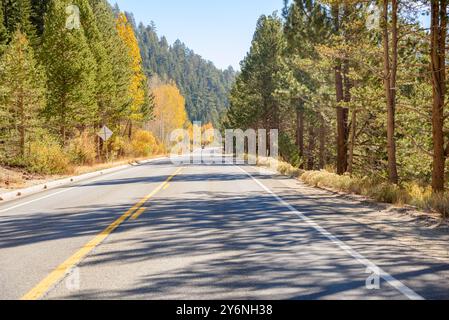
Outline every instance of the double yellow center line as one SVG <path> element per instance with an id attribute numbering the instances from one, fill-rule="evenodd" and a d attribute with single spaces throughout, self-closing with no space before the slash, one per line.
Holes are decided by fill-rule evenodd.
<path id="1" fill-rule="evenodd" d="M 179 168 L 164 182 L 153 191 L 142 199 L 124 214 L 110 225 L 73 255 L 60 265 L 38 284 L 20 299 L 23 300 L 36 300 L 41 298 L 54 286 L 66 276 L 72 268 L 78 264 L 94 249 L 99 245 L 115 230 L 127 219 L 131 216 L 132 221 L 138 219 L 140 216 L 147 208 L 142 206 L 151 198 L 163 189 L 167 187 L 169 183 L 174 177 L 180 173 L 183 168 Z"/>

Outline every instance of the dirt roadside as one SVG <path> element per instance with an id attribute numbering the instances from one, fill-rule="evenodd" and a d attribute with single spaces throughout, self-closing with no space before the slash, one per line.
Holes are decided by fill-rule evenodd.
<path id="1" fill-rule="evenodd" d="M 142 158 L 129 158 L 111 162 L 95 164 L 91 166 L 80 166 L 73 168 L 73 170 L 70 174 L 60 175 L 42 175 L 29 173 L 21 169 L 5 167 L 0 166 L 0 194 L 6 192 L 14 191 L 14 190 L 31 187 L 70 177 L 112 168 L 145 160 L 161 157 L 166 155 L 154 155 L 154 156 Z"/>

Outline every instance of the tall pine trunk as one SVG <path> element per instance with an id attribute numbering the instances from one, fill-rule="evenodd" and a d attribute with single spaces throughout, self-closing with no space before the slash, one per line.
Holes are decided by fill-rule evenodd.
<path id="1" fill-rule="evenodd" d="M 347 144 L 346 139 L 347 133 L 347 110 L 339 105 L 337 108 L 337 173 L 341 175 L 345 173 L 347 169 Z M 344 95 L 343 80 L 341 64 L 340 64 L 335 68 L 336 88 L 336 96 L 338 104 L 344 101 Z"/>
<path id="2" fill-rule="evenodd" d="M 433 91 L 432 124 L 433 128 L 433 162 L 432 187 L 434 192 L 443 192 L 445 188 L 445 163 L 446 157 L 444 145 L 444 109 L 446 90 L 446 74 L 445 70 L 447 26 L 447 0 L 431 0 L 431 64 Z"/>
<path id="3" fill-rule="evenodd" d="M 356 140 L 357 120 L 357 111 L 353 109 L 352 113 L 351 122 L 351 127 L 350 142 L 348 168 L 348 173 L 352 174 L 354 170 L 353 171 L 354 163 L 354 152 Z"/>
<path id="4" fill-rule="evenodd" d="M 315 164 L 314 153 L 316 142 L 315 127 L 313 123 L 309 123 L 308 126 L 308 139 L 307 160 L 307 169 L 310 170 L 314 170 Z"/>
<path id="5" fill-rule="evenodd" d="M 388 167 L 389 179 L 391 183 L 398 184 L 399 180 L 398 176 L 396 154 L 395 127 L 396 99 L 396 79 L 397 71 L 398 53 L 397 49 L 398 45 L 398 36 L 397 23 L 398 5 L 397 0 L 392 0 L 392 36 L 391 49 L 390 51 L 389 29 L 388 31 L 389 19 L 389 0 L 383 0 L 383 14 L 382 18 L 384 57 L 384 84 L 387 108 L 387 141 Z"/>
<path id="6" fill-rule="evenodd" d="M 325 160 L 326 154 L 326 123 L 324 118 L 321 114 L 320 117 L 320 138 L 319 157 L 319 168 L 323 170 L 326 164 L 326 158 Z"/>
<path id="7" fill-rule="evenodd" d="M 24 94 L 23 90 L 20 90 L 18 101 L 19 119 L 20 124 L 19 125 L 20 146 L 20 154 L 22 158 L 25 158 L 25 137 L 26 123 L 26 119 L 24 101 Z"/>
<path id="8" fill-rule="evenodd" d="M 304 156 L 304 112 L 303 107 L 301 107 L 297 109 L 296 114 L 297 119 L 296 124 L 297 124 L 296 133 L 296 141 L 299 153 L 302 159 Z M 301 164 L 301 168 L 305 165 Z"/>
<path id="9" fill-rule="evenodd" d="M 348 161 L 347 157 L 348 149 L 347 141 L 348 131 L 347 125 L 348 115 L 348 110 L 338 105 L 345 100 L 345 94 L 343 70 L 342 63 L 341 61 L 337 61 L 335 68 L 335 81 L 337 109 L 337 173 L 341 175 L 345 173 L 347 170 Z M 336 3 L 332 8 L 334 22 L 335 32 L 339 33 L 340 25 L 340 8 Z"/>

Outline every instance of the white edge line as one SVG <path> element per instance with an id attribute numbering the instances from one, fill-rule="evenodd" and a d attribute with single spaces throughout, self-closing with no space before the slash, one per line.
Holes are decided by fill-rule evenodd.
<path id="1" fill-rule="evenodd" d="M 65 189 L 58 192 L 53 193 L 49 195 L 28 201 L 0 210 L 0 213 L 3 213 L 29 204 L 42 200 L 49 198 L 54 196 L 71 190 L 77 187 L 73 187 L 71 188 Z"/>
<path id="2" fill-rule="evenodd" d="M 239 166 L 237 166 L 238 168 L 256 182 L 262 189 L 273 197 L 304 221 L 344 251 L 353 257 L 358 262 L 373 270 L 379 271 L 379 275 L 391 286 L 411 300 L 425 300 L 425 299 L 401 282 L 380 268 L 375 264 L 356 251 L 315 222 L 297 210 L 283 199 L 263 184 L 248 172 Z"/>
<path id="3" fill-rule="evenodd" d="M 0 213 L 4 213 L 11 210 L 42 200 L 61 194 L 83 186 L 83 185 L 79 186 L 75 186 L 55 192 L 51 194 L 38 198 L 25 202 L 0 210 Z M 134 166 L 130 166 L 121 170 L 120 170 L 96 177 L 89 178 L 83 181 L 82 180 L 75 182 L 71 183 L 81 183 L 85 184 L 106 178 L 122 173 L 126 170 L 134 168 Z M 142 162 L 142 164 L 147 164 L 163 160 L 164 158 L 156 159 L 147 162 Z M 28 195 L 30 196 L 38 194 L 40 192 L 33 194 Z M 62 185 L 57 188 L 65 187 Z M 44 192 L 46 191 L 41 191 Z"/>

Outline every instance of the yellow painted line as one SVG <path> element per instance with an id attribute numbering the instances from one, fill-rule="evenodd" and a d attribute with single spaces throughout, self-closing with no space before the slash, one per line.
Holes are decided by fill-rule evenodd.
<path id="1" fill-rule="evenodd" d="M 166 181 L 157 188 L 150 194 L 147 196 L 144 202 L 145 203 L 146 202 L 152 197 L 162 190 L 168 189 L 169 183 L 176 175 L 178 175 L 182 168 L 179 168 L 176 172 L 169 177 Z M 130 219 L 133 220 L 137 220 L 142 214 L 146 209 L 147 208 L 141 208 L 141 209 L 134 213 Z"/>
<path id="2" fill-rule="evenodd" d="M 135 213 L 131 218 L 131 220 L 137 220 L 147 209 L 147 207 L 143 207 L 141 208 L 137 211 Z"/>
<path id="3" fill-rule="evenodd" d="M 116 229 L 137 210 L 143 206 L 148 200 L 158 192 L 182 170 L 182 168 L 180 168 L 162 184 L 152 192 L 141 200 L 119 218 L 110 225 L 103 231 L 85 245 L 73 255 L 60 265 L 38 284 L 20 299 L 22 300 L 37 300 L 41 298 L 71 270 L 75 266 L 79 263 L 94 249 L 100 244 Z"/>

